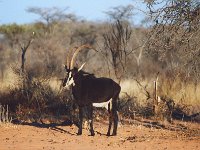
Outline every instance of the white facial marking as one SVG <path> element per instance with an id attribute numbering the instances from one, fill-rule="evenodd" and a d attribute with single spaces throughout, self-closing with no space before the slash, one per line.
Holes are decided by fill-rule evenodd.
<path id="1" fill-rule="evenodd" d="M 74 84 L 74 80 L 72 76 L 72 73 L 70 71 L 67 83 L 68 85 L 69 86 Z"/>
<path id="2" fill-rule="evenodd" d="M 66 84 L 66 86 L 64 87 L 68 88 L 72 85 L 75 85 L 74 80 L 72 76 L 72 73 L 70 71 Z"/>

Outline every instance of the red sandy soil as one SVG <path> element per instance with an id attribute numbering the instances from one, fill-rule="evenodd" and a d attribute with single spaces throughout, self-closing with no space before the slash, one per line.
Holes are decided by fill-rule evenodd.
<path id="1" fill-rule="evenodd" d="M 113 150 L 136 150 L 168 150 L 200 150 L 200 123 L 185 123 L 190 129 L 182 131 L 171 131 L 167 129 L 161 129 L 151 128 L 145 127 L 141 125 L 124 125 L 118 128 L 118 135 L 116 136 L 107 137 L 105 134 L 107 130 L 108 125 L 105 123 L 100 123 L 96 122 L 94 125 L 96 135 L 93 137 L 89 136 L 89 131 L 85 129 L 83 131 L 83 135 L 79 136 L 76 135 L 77 130 L 77 126 L 68 126 L 40 127 L 32 124 L 22 125 L 14 125 L 12 124 L 8 125 L 6 124 L 0 125 L 0 150 L 43 150 L 41 149 L 50 150 Z"/>

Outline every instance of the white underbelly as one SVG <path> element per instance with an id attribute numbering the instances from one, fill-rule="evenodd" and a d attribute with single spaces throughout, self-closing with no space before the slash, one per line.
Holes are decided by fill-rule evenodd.
<path id="1" fill-rule="evenodd" d="M 95 107 L 99 107 L 106 108 L 108 111 L 108 105 L 112 100 L 111 98 L 109 101 L 100 103 L 93 103 L 94 108 Z M 112 104 L 112 103 L 111 102 L 111 104 Z M 111 108 L 112 108 L 112 107 L 111 106 Z"/>

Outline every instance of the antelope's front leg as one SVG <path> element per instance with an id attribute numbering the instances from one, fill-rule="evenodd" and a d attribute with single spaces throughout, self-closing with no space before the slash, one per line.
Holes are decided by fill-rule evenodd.
<path id="1" fill-rule="evenodd" d="M 83 115 L 83 109 L 80 105 L 79 108 L 79 127 L 77 135 L 81 135 L 82 133 L 82 129 Z"/>
<path id="2" fill-rule="evenodd" d="M 93 108 L 92 103 L 89 107 L 89 118 L 90 130 L 91 136 L 94 136 L 95 135 L 93 127 Z"/>

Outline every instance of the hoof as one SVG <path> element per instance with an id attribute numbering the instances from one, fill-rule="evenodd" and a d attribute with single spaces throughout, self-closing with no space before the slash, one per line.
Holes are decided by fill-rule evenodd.
<path id="1" fill-rule="evenodd" d="M 117 134 L 118 133 L 113 133 L 112 136 L 116 136 Z"/>
<path id="2" fill-rule="evenodd" d="M 107 133 L 106 136 L 110 136 L 110 133 Z"/>
<path id="3" fill-rule="evenodd" d="M 95 136 L 95 133 L 93 132 L 91 132 L 91 136 Z"/>
<path id="4" fill-rule="evenodd" d="M 82 132 L 78 132 L 77 135 L 82 135 Z"/>

